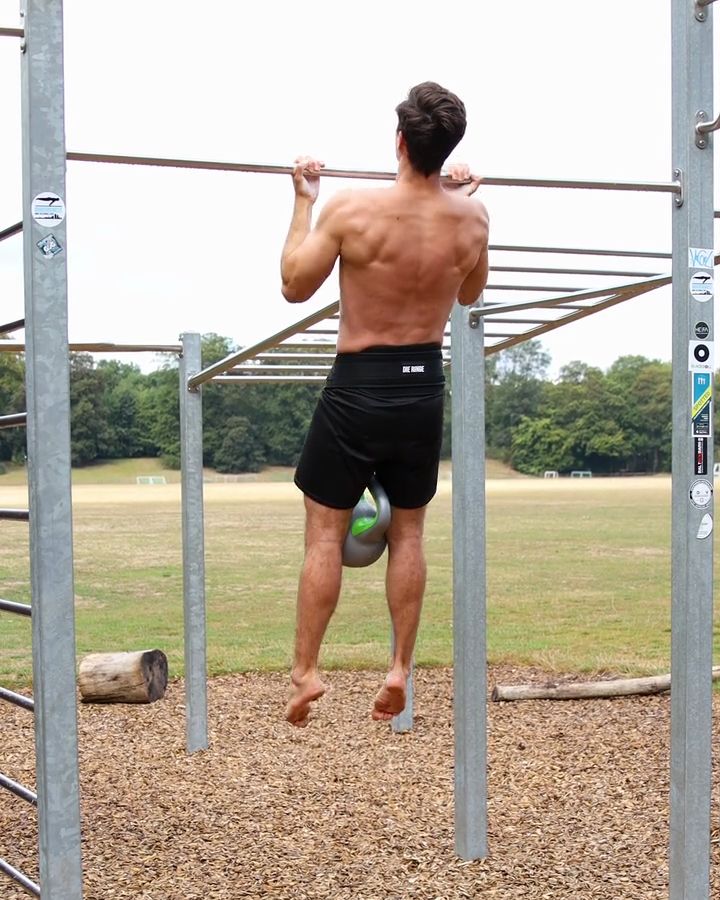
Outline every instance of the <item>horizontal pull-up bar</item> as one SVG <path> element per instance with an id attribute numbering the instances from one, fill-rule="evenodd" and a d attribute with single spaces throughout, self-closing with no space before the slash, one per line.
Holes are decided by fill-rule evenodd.
<path id="1" fill-rule="evenodd" d="M 31 616 L 31 605 L 2 599 L 0 599 L 0 611 L 10 612 L 29 617 Z"/>
<path id="2" fill-rule="evenodd" d="M 119 352 L 147 352 L 180 353 L 182 349 L 181 344 L 165 344 L 161 345 L 145 344 L 120 344 L 102 342 L 98 343 L 69 343 L 69 350 L 73 352 L 108 352 L 112 353 Z M 13 341 L 6 341 L 0 340 L 0 352 L 25 352 L 25 344 Z"/>
<path id="3" fill-rule="evenodd" d="M 0 27 L 0 37 L 15 37 L 24 38 L 24 30 L 21 28 L 4 27 Z"/>
<path id="4" fill-rule="evenodd" d="M 11 414 L 0 416 L 0 429 L 16 427 L 20 427 L 26 425 L 27 417 L 27 412 L 20 412 L 22 413 Z"/>
<path id="5" fill-rule="evenodd" d="M 4 508 L 0 508 L 0 520 L 12 520 L 29 521 L 29 510 L 25 509 Z"/>
<path id="6" fill-rule="evenodd" d="M 261 164 L 241 163 L 101 154 L 68 152 L 67 160 L 74 161 L 149 166 L 244 172 L 256 174 L 291 174 L 294 167 Z M 680 194 L 682 189 L 679 182 L 630 182 L 587 180 L 567 180 L 528 178 L 484 177 L 481 183 L 485 186 L 504 186 L 622 191 L 665 192 Z M 394 181 L 398 173 L 366 170 L 323 168 L 321 176 L 348 179 Z M 449 181 L 449 176 L 443 176 Z"/>

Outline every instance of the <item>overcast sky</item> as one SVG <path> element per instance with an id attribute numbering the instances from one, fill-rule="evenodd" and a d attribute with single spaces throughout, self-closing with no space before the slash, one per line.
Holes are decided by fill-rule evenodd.
<path id="1" fill-rule="evenodd" d="M 670 0 L 560 0 L 432 4 L 411 0 L 313 3 L 156 0 L 65 0 L 67 148 L 75 151 L 289 164 L 297 153 L 318 154 L 331 168 L 394 169 L 394 108 L 414 83 L 432 78 L 458 93 L 468 106 L 468 134 L 454 155 L 484 175 L 658 181 L 671 180 Z M 293 195 L 289 177 L 69 163 L 67 180 L 70 337 L 74 341 L 174 342 L 182 331 L 216 332 L 246 346 L 337 298 L 335 275 L 308 304 L 288 306 L 279 292 L 279 257 L 289 221 Z M 671 204 L 670 196 L 487 187 L 480 190 L 491 216 L 491 243 L 670 250 Z M 667 288 L 543 337 L 556 369 L 575 358 L 606 369 L 619 355 L 638 353 L 654 358 L 670 359 L 670 302 Z M 17 40 L 0 39 L 2 126 L 0 146 L 0 228 L 21 219 L 19 56 Z M 23 315 L 20 237 L 0 243 L 0 319 Z M 0 25 L 18 26 L 17 0 L 0 0 Z M 625 261 L 618 267 L 667 270 L 666 262 Z M 326 178 L 320 199 L 347 184 Z M 552 258 L 524 257 L 514 263 L 554 265 Z M 512 264 L 511 254 L 495 253 L 490 265 Z M 581 287 L 593 281 L 576 277 L 554 282 Z M 516 277 L 498 274 L 490 280 L 505 283 Z M 156 361 L 136 359 L 147 370 Z"/>

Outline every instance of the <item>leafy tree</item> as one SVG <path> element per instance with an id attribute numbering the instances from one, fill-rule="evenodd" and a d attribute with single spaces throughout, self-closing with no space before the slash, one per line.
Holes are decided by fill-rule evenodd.
<path id="1" fill-rule="evenodd" d="M 85 465 L 97 459 L 108 458 L 111 451 L 112 433 L 107 408 L 104 402 L 104 376 L 102 371 L 95 368 L 92 356 L 82 353 L 72 353 L 70 362 L 71 446 L 71 458 L 73 467 Z"/>
<path id="2" fill-rule="evenodd" d="M 539 415 L 543 405 L 546 380 L 550 357 L 539 340 L 531 340 L 500 352 L 491 364 L 486 364 L 486 437 L 488 454 L 508 461 L 511 457 L 512 435 L 514 429 L 524 417 L 532 418 Z"/>
<path id="3" fill-rule="evenodd" d="M 246 418 L 237 416 L 227 421 L 224 431 L 222 442 L 214 455 L 215 468 L 219 472 L 224 473 L 259 472 L 265 462 L 262 445 L 258 437 L 256 428 Z"/>

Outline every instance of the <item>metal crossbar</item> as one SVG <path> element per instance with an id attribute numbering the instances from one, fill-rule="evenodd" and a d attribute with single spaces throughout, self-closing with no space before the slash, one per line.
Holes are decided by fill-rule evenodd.
<path id="1" fill-rule="evenodd" d="M 7 334 L 15 331 L 24 329 L 25 325 L 25 319 L 20 319 L 1 325 L 0 326 L 0 334 Z"/>
<path id="2" fill-rule="evenodd" d="M 0 416 L 0 429 L 26 426 L 27 419 L 27 413 L 24 412 Z"/>
<path id="3" fill-rule="evenodd" d="M 0 520 L 4 519 L 7 520 L 16 520 L 29 521 L 29 510 L 27 509 L 0 508 Z"/>
<path id="4" fill-rule="evenodd" d="M 176 344 L 118 344 L 107 342 L 94 342 L 90 343 L 69 343 L 69 350 L 73 352 L 84 352 L 88 353 L 97 352 L 119 353 L 134 352 L 180 353 L 182 345 Z M 13 341 L 0 340 L 0 352 L 13 352 L 18 353 L 25 352 L 25 344 Z M 1 327 L 0 333 L 4 333 Z"/>
<path id="5" fill-rule="evenodd" d="M 71 161 L 211 170 L 232 171 L 256 174 L 274 174 L 291 175 L 294 167 L 259 164 L 117 155 L 76 152 L 67 152 L 67 159 Z M 680 182 L 633 182 L 497 177 L 483 177 L 482 186 L 508 186 L 534 188 L 550 188 L 648 192 L 681 193 Z M 323 168 L 321 176 L 348 179 L 395 181 L 398 173 L 366 170 Z"/>
<path id="6" fill-rule="evenodd" d="M 4 788 L 18 797 L 33 805 L 37 806 L 37 794 L 20 783 L 15 781 L 2 773 L 0 773 L 0 787 Z"/>
<path id="7" fill-rule="evenodd" d="M 30 617 L 32 607 L 28 604 L 19 603 L 2 599 L 0 599 L 0 611 L 8 612 Z"/>
<path id="8" fill-rule="evenodd" d="M 27 891 L 35 896 L 40 897 L 40 888 L 38 884 L 34 882 L 26 875 L 18 869 L 14 867 L 0 857 L 0 871 L 3 872 Z"/>
<path id="9" fill-rule="evenodd" d="M 19 222 L 0 231 L 0 241 L 4 240 L 17 234 L 21 233 L 23 229 L 23 222 Z"/>
<path id="10" fill-rule="evenodd" d="M 0 699 L 27 710 L 30 711 L 34 711 L 34 699 L 17 693 L 8 689 L 0 687 Z"/>

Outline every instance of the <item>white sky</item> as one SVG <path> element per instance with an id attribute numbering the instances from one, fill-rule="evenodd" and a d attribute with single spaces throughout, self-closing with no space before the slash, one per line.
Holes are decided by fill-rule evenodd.
<path id="1" fill-rule="evenodd" d="M 469 130 L 454 156 L 485 175 L 670 181 L 670 0 L 560 0 L 431 4 L 418 0 L 354 3 L 320 0 L 312 4 L 218 0 L 208 6 L 187 0 L 65 0 L 67 148 L 77 151 L 289 164 L 298 152 L 315 153 L 332 168 L 394 169 L 395 106 L 415 82 L 434 79 L 460 94 L 468 108 Z M 337 298 L 334 275 L 314 299 L 301 306 L 286 304 L 279 291 L 279 257 L 289 221 L 293 195 L 289 177 L 69 163 L 67 180 L 70 337 L 74 341 L 174 342 L 182 331 L 216 332 L 246 346 Z M 485 187 L 480 192 L 491 214 L 491 243 L 670 250 L 670 196 Z M 605 368 L 621 355 L 632 353 L 670 359 L 670 302 L 667 288 L 543 337 L 553 359 L 553 371 L 574 358 Z M 1 130 L 0 151 L 0 228 L 21 219 L 19 51 L 16 39 L 0 39 Z M 23 316 L 21 238 L 0 242 L 0 321 Z M 18 26 L 17 0 L 0 0 L 0 25 Z M 616 267 L 666 271 L 670 262 L 624 260 Z M 542 277 L 545 282 L 584 286 L 588 279 Z M 329 178 L 322 185 L 321 198 L 348 184 Z M 556 264 L 546 255 L 514 260 L 533 265 Z M 494 254 L 490 264 L 511 263 L 510 254 Z M 155 366 L 153 357 L 135 357 L 145 370 Z M 498 274 L 490 280 L 508 282 L 516 277 Z"/>

